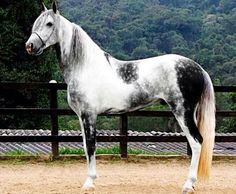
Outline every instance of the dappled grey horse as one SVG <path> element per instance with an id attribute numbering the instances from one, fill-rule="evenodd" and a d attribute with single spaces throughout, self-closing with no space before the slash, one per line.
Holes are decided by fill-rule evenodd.
<path id="1" fill-rule="evenodd" d="M 83 189 L 89 189 L 94 188 L 94 181 L 96 177 L 96 163 L 95 159 L 96 141 L 96 123 L 97 115 L 101 113 L 122 113 L 137 110 L 151 104 L 155 103 L 160 99 L 164 100 L 170 107 L 175 117 L 185 134 L 192 149 L 192 156 L 190 168 L 188 176 L 183 188 L 183 193 L 193 192 L 194 184 L 199 176 L 204 178 L 208 178 L 211 165 L 214 142 L 215 126 L 215 103 L 213 86 L 209 76 L 196 62 L 182 56 L 171 54 L 140 60 L 124 61 L 116 59 L 106 52 L 101 49 L 88 35 L 81 27 L 69 21 L 60 15 L 54 1 L 52 9 L 48 10 L 45 6 L 43 11 L 34 23 L 31 36 L 26 43 L 26 49 L 29 54 L 38 55 L 42 53 L 44 49 L 52 45 L 56 45 L 57 54 L 60 60 L 60 67 L 68 87 L 67 93 L 69 105 L 79 117 L 80 122 L 83 135 L 84 148 L 88 164 L 88 174 Z"/>

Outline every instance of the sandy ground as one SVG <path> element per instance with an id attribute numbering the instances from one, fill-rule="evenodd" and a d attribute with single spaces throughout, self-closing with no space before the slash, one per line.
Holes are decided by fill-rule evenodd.
<path id="1" fill-rule="evenodd" d="M 181 193 L 181 189 L 188 171 L 188 161 L 184 160 L 179 161 L 175 160 L 167 161 L 149 161 L 147 160 L 135 162 L 119 161 L 109 161 L 99 160 L 98 162 L 97 169 L 99 173 L 99 177 L 96 181 L 96 190 L 92 193 L 101 194 L 163 194 L 161 193 L 176 194 Z M 0 194 L 78 194 L 83 193 L 81 189 L 86 173 L 86 166 L 84 161 L 48 162 L 18 162 L 16 163 L 7 161 L 9 162 L 0 162 Z M 236 160 L 225 161 L 218 161 L 213 164 L 212 178 L 210 182 L 206 184 L 198 183 L 196 186 L 196 194 L 236 194 Z"/>

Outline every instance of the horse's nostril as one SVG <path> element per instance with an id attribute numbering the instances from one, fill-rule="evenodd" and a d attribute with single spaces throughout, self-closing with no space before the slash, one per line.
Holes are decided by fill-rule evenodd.
<path id="1" fill-rule="evenodd" d="M 26 49 L 29 54 L 31 54 L 33 51 L 33 43 L 29 43 L 31 44 L 26 44 Z"/>

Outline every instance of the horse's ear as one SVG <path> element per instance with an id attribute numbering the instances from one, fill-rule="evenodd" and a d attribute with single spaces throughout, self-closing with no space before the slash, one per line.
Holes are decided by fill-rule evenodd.
<path id="1" fill-rule="evenodd" d="M 42 9 L 43 11 L 47 11 L 47 8 L 43 2 L 42 3 Z"/>
<path id="2" fill-rule="evenodd" d="M 54 13 L 56 14 L 57 12 L 57 8 L 56 1 L 53 1 L 52 8 Z"/>

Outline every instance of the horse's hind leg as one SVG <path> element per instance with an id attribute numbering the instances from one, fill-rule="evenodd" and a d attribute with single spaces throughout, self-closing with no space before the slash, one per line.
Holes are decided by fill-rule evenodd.
<path id="1" fill-rule="evenodd" d="M 193 193 L 194 189 L 194 183 L 196 182 L 197 178 L 198 166 L 200 157 L 201 149 L 202 138 L 196 125 L 195 120 L 195 111 L 196 105 L 192 105 L 186 106 L 186 103 L 185 106 L 179 105 L 174 106 L 173 112 L 180 126 L 184 132 L 192 150 L 192 154 L 191 163 L 188 176 L 186 181 L 183 187 L 183 193 Z"/>

